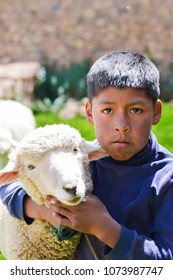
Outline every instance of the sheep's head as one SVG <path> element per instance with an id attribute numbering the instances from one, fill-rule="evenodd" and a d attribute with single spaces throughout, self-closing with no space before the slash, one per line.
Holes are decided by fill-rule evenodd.
<path id="1" fill-rule="evenodd" d="M 44 197 L 47 195 L 55 196 L 61 202 L 68 205 L 78 205 L 84 198 L 86 193 L 92 189 L 92 185 L 88 170 L 88 160 L 94 160 L 106 156 L 106 153 L 99 147 L 89 142 L 85 141 L 77 130 L 67 125 L 59 124 L 61 125 L 49 125 L 36 129 L 23 138 L 17 148 L 11 153 L 9 162 L 5 168 L 0 173 L 0 184 L 15 180 L 19 177 L 23 183 L 23 185 L 27 192 L 37 203 L 41 203 L 45 202 Z"/>

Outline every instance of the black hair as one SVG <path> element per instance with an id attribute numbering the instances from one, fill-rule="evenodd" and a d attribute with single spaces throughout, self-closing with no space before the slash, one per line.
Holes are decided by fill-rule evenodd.
<path id="1" fill-rule="evenodd" d="M 103 89 L 110 86 L 121 88 L 127 87 L 131 87 L 144 90 L 148 96 L 152 98 L 154 105 L 157 100 L 160 94 L 159 76 L 159 72 L 155 65 L 147 58 L 141 54 L 135 52 L 125 51 L 121 51 L 117 52 L 115 51 L 106 54 L 97 60 L 93 65 L 88 73 L 87 78 L 88 92 L 88 96 L 91 103 L 94 96 L 95 96 Z"/>

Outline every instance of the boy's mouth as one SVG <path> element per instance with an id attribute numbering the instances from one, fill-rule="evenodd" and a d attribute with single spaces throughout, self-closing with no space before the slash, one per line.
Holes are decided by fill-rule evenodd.
<path id="1" fill-rule="evenodd" d="M 113 146 L 114 146 L 118 148 L 124 148 L 128 146 L 129 144 L 130 143 L 124 140 L 117 140 L 112 142 Z"/>

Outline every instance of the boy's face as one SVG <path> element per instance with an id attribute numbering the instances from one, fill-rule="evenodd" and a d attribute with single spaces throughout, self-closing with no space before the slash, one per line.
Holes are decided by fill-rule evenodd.
<path id="1" fill-rule="evenodd" d="M 161 116 L 161 103 L 159 99 L 154 107 L 153 102 L 142 90 L 131 88 L 130 87 L 121 89 L 113 87 L 109 87 L 99 92 L 100 93 L 92 99 L 92 106 L 88 101 L 86 104 L 86 113 L 88 122 L 94 126 L 96 136 L 100 144 L 108 153 L 114 159 L 121 161 L 128 160 L 143 149 L 147 143 L 152 125 L 157 124 Z"/>

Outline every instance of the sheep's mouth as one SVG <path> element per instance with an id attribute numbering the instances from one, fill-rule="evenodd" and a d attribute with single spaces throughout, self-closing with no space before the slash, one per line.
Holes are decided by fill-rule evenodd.
<path id="1" fill-rule="evenodd" d="M 78 205 L 81 201 L 81 197 L 76 197 L 71 200 L 69 200 L 69 204 L 72 205 Z"/>
<path id="2" fill-rule="evenodd" d="M 81 201 L 81 199 L 78 195 L 78 197 L 76 197 L 69 201 L 69 202 L 73 203 L 77 204 L 76 203 Z"/>
<path id="3" fill-rule="evenodd" d="M 81 203 L 82 199 L 82 198 L 78 196 L 79 197 L 74 197 L 73 199 L 69 200 L 61 200 L 59 199 L 60 202 L 65 205 L 72 206 L 76 206 Z"/>

